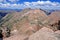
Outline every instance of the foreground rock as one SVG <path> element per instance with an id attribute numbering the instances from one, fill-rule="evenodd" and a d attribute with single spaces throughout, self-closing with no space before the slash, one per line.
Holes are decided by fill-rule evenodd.
<path id="1" fill-rule="evenodd" d="M 55 35 L 55 34 L 51 29 L 47 28 L 45 28 L 45 27 L 41 29 L 37 32 L 29 37 L 29 40 L 60 40 L 57 38 L 59 37 Z"/>
<path id="2" fill-rule="evenodd" d="M 23 40 L 27 39 L 28 36 L 22 35 L 15 35 L 8 38 L 3 39 L 5 40 Z"/>
<path id="3" fill-rule="evenodd" d="M 56 31 L 55 32 L 55 33 L 60 34 L 60 30 Z"/>

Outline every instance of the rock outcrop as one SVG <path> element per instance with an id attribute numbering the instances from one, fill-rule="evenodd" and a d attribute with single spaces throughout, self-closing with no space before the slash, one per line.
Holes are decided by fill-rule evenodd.
<path id="1" fill-rule="evenodd" d="M 58 36 L 50 29 L 45 27 L 44 27 L 38 31 L 34 34 L 29 37 L 29 40 L 59 40 Z"/>

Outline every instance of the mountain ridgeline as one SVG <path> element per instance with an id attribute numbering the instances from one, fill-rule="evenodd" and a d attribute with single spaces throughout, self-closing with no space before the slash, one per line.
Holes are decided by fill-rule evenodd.
<path id="1" fill-rule="evenodd" d="M 55 26 L 55 25 L 50 22 L 53 22 L 53 20 L 55 24 L 57 20 L 58 21 L 60 20 L 60 15 L 59 17 L 60 13 L 60 12 L 57 11 L 56 13 L 56 11 L 51 13 L 50 15 L 45 14 L 47 13 L 47 12 L 43 10 L 39 9 L 25 9 L 19 12 L 12 12 L 5 15 L 0 21 L 0 24 L 1 28 L 3 24 L 4 25 L 12 30 L 16 29 L 20 32 L 18 33 L 24 34 L 28 34 L 29 35 L 35 32 L 43 27 L 47 27 L 53 29 L 54 30 L 59 30 L 57 28 L 57 26 L 56 29 L 54 28 L 56 27 L 52 27 L 51 25 Z M 57 19 L 56 20 L 56 18 L 57 18 Z M 33 31 L 32 32 L 32 30 L 33 30 Z M 57 22 L 57 23 L 58 23 L 58 22 Z"/>

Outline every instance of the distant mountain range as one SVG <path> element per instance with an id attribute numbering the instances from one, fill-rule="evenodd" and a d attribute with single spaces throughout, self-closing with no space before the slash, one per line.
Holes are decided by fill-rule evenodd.
<path id="1" fill-rule="evenodd" d="M 0 9 L 0 16 L 3 17 L 8 13 L 17 12 L 19 12 L 25 9 Z M 51 12 L 55 11 L 59 11 L 60 10 L 56 10 L 52 9 L 54 10 L 51 10 L 47 9 L 49 10 L 45 9 L 39 9 L 42 10 L 48 15 L 52 13 Z M 32 9 L 30 8 L 25 8 L 28 9 Z M 36 9 L 37 9 L 37 8 L 36 7 Z"/>

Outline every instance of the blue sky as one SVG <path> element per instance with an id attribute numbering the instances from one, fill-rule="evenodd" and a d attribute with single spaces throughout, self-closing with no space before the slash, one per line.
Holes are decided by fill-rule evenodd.
<path id="1" fill-rule="evenodd" d="M 48 9 L 56 9 L 60 10 L 60 0 L 0 0 L 0 9 L 18 9 L 31 8 L 35 8 Z"/>
<path id="2" fill-rule="evenodd" d="M 31 2 L 36 1 L 34 2 L 39 1 L 39 0 L 21 0 L 18 2 L 25 2 L 26 1 Z M 51 0 L 49 1 L 56 2 L 60 2 L 60 0 Z M 41 1 L 48 1 L 46 0 L 40 0 Z"/>
<path id="3" fill-rule="evenodd" d="M 40 1 L 38 0 L 0 0 L 1 1 L 4 3 L 4 1 L 10 3 L 18 3 L 29 2 L 33 2 Z M 60 2 L 60 0 L 50 0 L 48 1 L 54 2 Z M 48 0 L 39 0 L 41 1 L 46 1 Z"/>

